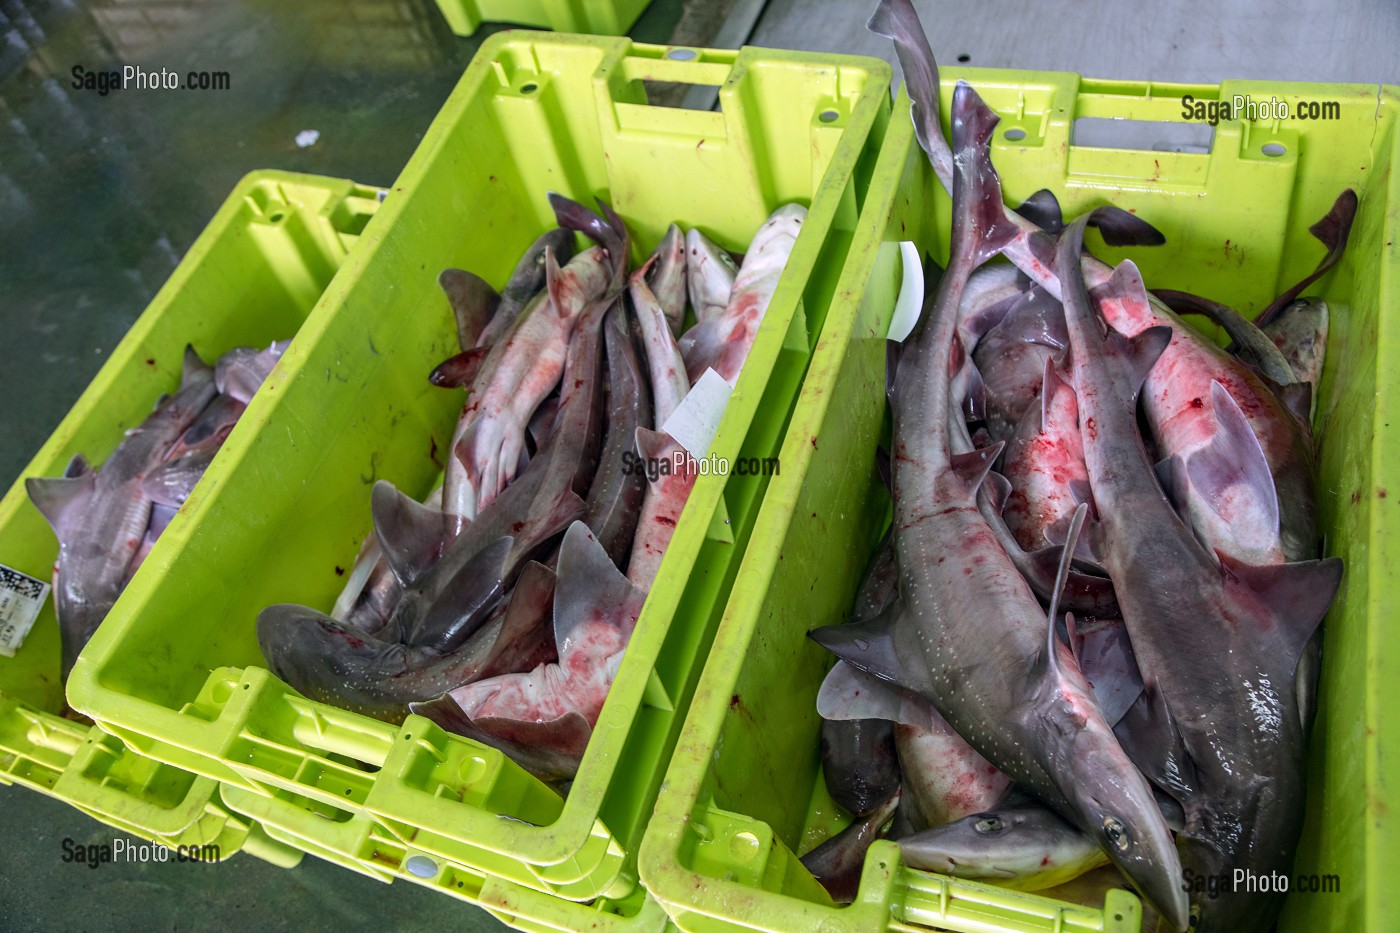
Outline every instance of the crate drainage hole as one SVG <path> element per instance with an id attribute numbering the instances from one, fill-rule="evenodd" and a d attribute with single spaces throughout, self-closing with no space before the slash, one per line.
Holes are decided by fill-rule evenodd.
<path id="1" fill-rule="evenodd" d="M 538 84 L 531 82 L 521 86 L 520 91 L 523 94 L 530 94 L 534 92 L 538 89 Z"/>
<path id="2" fill-rule="evenodd" d="M 1008 129 L 1004 134 L 1004 138 L 1011 141 L 1017 141 L 1025 139 L 1026 133 L 1023 129 L 1017 128 Z"/>
<path id="3" fill-rule="evenodd" d="M 1266 155 L 1272 157 L 1282 156 L 1287 152 L 1286 147 L 1278 143 L 1267 143 L 1261 147 L 1261 151 Z"/>
<path id="4" fill-rule="evenodd" d="M 433 859 L 420 855 L 413 855 L 406 859 L 405 867 L 409 873 L 417 877 L 427 879 L 437 874 L 438 867 Z"/>
<path id="5" fill-rule="evenodd" d="M 836 110 L 824 110 L 819 115 L 819 120 L 824 123 L 831 123 L 837 120 L 840 115 Z"/>
<path id="6" fill-rule="evenodd" d="M 678 61 L 690 61 L 696 58 L 697 54 L 694 50 L 686 48 L 675 48 L 670 50 L 666 54 L 666 58 Z"/>
<path id="7" fill-rule="evenodd" d="M 278 210 L 268 215 L 269 222 L 274 223 L 281 222 L 286 216 L 283 211 Z"/>

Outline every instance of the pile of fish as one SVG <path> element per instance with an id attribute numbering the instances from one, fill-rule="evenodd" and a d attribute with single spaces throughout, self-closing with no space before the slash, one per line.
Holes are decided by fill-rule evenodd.
<path id="1" fill-rule="evenodd" d="M 1030 889 L 1051 888 L 1112 862 L 1173 930 L 1268 930 L 1284 895 L 1258 878 L 1289 873 L 1304 813 L 1303 756 L 1315 695 L 1319 625 L 1341 584 L 1340 560 L 1318 559 L 1311 405 L 1326 343 L 1326 306 L 1298 296 L 1340 258 L 1358 202 L 1348 190 L 1312 231 L 1328 250 L 1320 267 L 1250 322 L 1226 306 L 1181 292 L 1150 294 L 1131 260 L 1111 268 L 1083 250 L 1085 227 L 1095 224 L 1109 245 L 1154 245 L 1163 238 L 1135 215 L 1104 206 L 1063 226 L 1055 199 L 1044 191 L 1014 213 L 1006 209 L 988 145 L 998 118 L 965 82 L 953 92 L 950 147 L 938 125 L 938 67 L 909 0 L 881 0 L 869 27 L 894 40 L 908 86 L 917 138 L 953 199 L 950 262 L 912 335 L 891 352 L 893 526 L 857 597 L 852 623 L 816 629 L 811 635 L 840 658 L 819 693 L 826 786 L 856 821 L 803 859 L 839 900 L 852 897 L 865 847 L 883 833 L 895 838 L 910 866 Z M 1233 356 L 1192 329 L 1175 311 L 1207 315 L 1234 338 Z"/>
<path id="2" fill-rule="evenodd" d="M 186 347 L 181 385 L 176 394 L 163 399 L 141 425 L 129 431 L 100 469 L 94 469 L 80 453 L 72 459 L 62 477 L 26 479 L 27 494 L 52 527 L 60 543 L 53 588 L 62 644 L 62 676 L 66 680 L 78 656 L 212 460 L 251 399 L 288 345 L 284 340 L 262 350 L 243 346 L 226 352 L 211 369 L 191 347 Z"/>
<path id="3" fill-rule="evenodd" d="M 629 275 L 629 236 L 623 221 L 600 200 L 600 214 L 551 193 L 557 224 L 526 252 L 500 294 L 473 273 L 449 268 L 439 278 L 454 312 L 461 352 L 439 365 L 429 379 L 438 386 L 468 389 L 440 489 L 421 504 L 382 480 L 373 489 L 371 507 L 374 528 L 331 615 L 293 604 L 268 607 L 259 616 L 258 638 L 272 672 L 312 699 L 394 723 L 416 712 L 457 733 L 497 747 L 544 780 L 569 780 L 575 773 L 697 473 L 664 426 L 700 376 L 711 369 L 732 384 L 737 378 L 806 214 L 798 204 L 781 207 L 757 232 L 741 265 L 697 230 L 684 234 L 673 224 L 649 259 Z M 682 334 L 688 300 L 696 323 Z M 593 243 L 575 255 L 576 234 Z M 658 467 L 638 470 L 637 456 Z"/>

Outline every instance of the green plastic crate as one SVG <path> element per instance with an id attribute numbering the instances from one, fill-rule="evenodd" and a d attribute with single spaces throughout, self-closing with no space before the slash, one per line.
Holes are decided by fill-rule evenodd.
<path id="1" fill-rule="evenodd" d="M 888 118 L 890 70 L 881 60 L 760 50 L 687 51 L 686 61 L 625 39 L 511 32 L 488 39 L 363 237 L 363 247 L 335 280 L 263 391 L 267 404 L 249 414 L 187 506 L 189 521 L 170 531 L 171 545 L 153 557 L 157 570 L 132 586 L 80 660 L 69 683 L 69 700 L 139 752 L 267 798 L 281 795 L 369 818 L 403 847 L 480 874 L 570 900 L 632 904 L 637 846 L 769 477 L 709 475 L 696 483 L 567 800 L 489 747 L 445 732 L 419 716 L 398 727 L 305 699 L 267 673 L 256 639 L 257 614 L 280 601 L 330 608 L 370 524 L 369 491 L 375 479 L 389 479 L 410 495 L 426 495 L 440 473 L 462 397 L 427 384 L 431 367 L 454 351 L 455 329 L 435 276 L 446 266 L 469 268 L 500 284 L 529 243 L 552 224 L 548 189 L 582 200 L 606 196 L 631 227 L 636 262 L 642 260 L 672 221 L 698 226 L 727 246 L 741 250 L 773 209 L 792 199 L 811 209 L 712 446 L 718 457 L 769 456 L 776 452 L 845 256 Z M 720 111 L 702 112 L 647 105 L 648 80 L 720 85 Z M 354 857 L 334 820 L 311 823 L 321 848 Z"/>
<path id="2" fill-rule="evenodd" d="M 124 430 L 143 421 L 159 397 L 179 383 L 184 344 L 192 342 L 207 360 L 238 344 L 265 344 L 294 334 L 351 249 L 378 202 L 377 191 L 340 180 L 266 170 L 243 178 L 80 398 L 0 502 L 0 564 L 48 580 L 57 555 L 57 540 L 25 492 L 25 477 L 60 475 L 70 458 L 80 451 L 99 464 L 121 440 Z M 64 718 L 58 627 L 50 599 L 15 658 L 0 658 L 0 783 L 17 783 L 64 800 L 104 822 L 147 839 L 213 841 L 220 832 L 216 782 L 142 756 L 95 727 Z M 226 856 L 238 850 L 235 833 L 226 839 Z"/>
<path id="3" fill-rule="evenodd" d="M 366 816 L 340 810 L 286 791 L 270 796 L 225 786 L 223 796 L 228 807 L 286 847 L 314 855 L 386 884 L 401 877 L 481 907 L 515 929 L 543 932 L 591 930 L 607 933 L 655 933 L 674 928 L 659 903 L 637 886 L 622 900 L 599 899 L 589 904 L 576 903 L 444 860 L 439 854 L 416 850 Z M 335 825 L 328 833 L 326 821 Z"/>
<path id="4" fill-rule="evenodd" d="M 470 36 L 486 21 L 504 22 L 557 31 L 612 36 L 624 35 L 652 0 L 435 0 L 452 31 L 460 36 Z"/>
<path id="5" fill-rule="evenodd" d="M 1400 199 L 1396 176 L 1396 88 L 1231 81 L 1216 87 L 1092 81 L 1066 73 L 948 69 L 942 85 L 946 109 L 956 77 L 967 78 L 1003 117 L 992 150 L 1010 204 L 1049 186 L 1070 216 L 1110 200 L 1161 227 L 1168 245 L 1131 251 L 1149 284 L 1210 294 L 1253 314 L 1314 265 L 1323 251 L 1306 233 L 1345 186 L 1355 186 L 1362 202 L 1345 261 L 1321 285 L 1333 311 L 1327 368 L 1319 396 L 1320 518 L 1329 551 L 1347 562 L 1342 590 L 1325 624 L 1321 708 L 1309 750 L 1309 812 L 1294 871 L 1340 875 L 1342 893 L 1290 896 L 1281 930 L 1393 930 L 1400 851 L 1391 837 L 1390 813 L 1400 801 L 1383 749 L 1400 737 L 1400 718 L 1382 693 L 1396 679 L 1395 616 L 1384 603 L 1400 583 L 1390 552 L 1400 540 L 1400 506 L 1386 494 L 1400 485 L 1392 418 L 1399 419 L 1400 283 L 1396 281 Z M 884 390 L 886 332 L 900 280 L 900 239 L 946 261 L 950 203 L 913 139 L 907 98 L 900 97 L 848 261 L 781 452 L 784 471 L 770 486 L 640 852 L 640 878 L 682 929 L 695 933 L 746 930 L 1136 931 L 1142 905 L 1124 892 L 1096 910 L 910 869 L 893 843 L 879 842 L 869 849 L 856 903 L 836 908 L 797 859 L 850 820 L 828 796 L 820 769 L 815 694 L 833 658 L 806 636 L 810 629 L 848 618 L 855 590 L 889 515 L 889 499 L 871 466 L 878 440 L 890 430 Z M 1339 101 L 1339 121 L 1219 124 L 1210 154 L 1080 148 L 1070 144 L 1071 125 L 1078 116 L 1179 122 L 1183 93 L 1207 100 L 1233 98 Z M 1104 249 L 1095 237 L 1095 252 L 1115 261 L 1131 253 Z M 1261 149 L 1273 142 L 1286 150 L 1274 158 Z"/>

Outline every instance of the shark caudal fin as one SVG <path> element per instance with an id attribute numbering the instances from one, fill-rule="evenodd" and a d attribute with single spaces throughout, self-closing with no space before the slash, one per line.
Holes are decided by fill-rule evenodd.
<path id="1" fill-rule="evenodd" d="M 953 193 L 955 217 L 965 216 L 968 222 L 953 224 L 952 256 L 968 255 L 977 266 L 996 255 L 1020 234 L 1020 230 L 1007 215 L 999 178 L 990 158 L 990 140 L 1000 119 L 985 103 L 969 84 L 960 80 L 954 92 L 951 114 L 953 151 L 956 155 Z"/>
<path id="2" fill-rule="evenodd" d="M 1015 213 L 1030 221 L 1047 233 L 1056 234 L 1064 228 L 1062 209 L 1057 198 L 1049 189 L 1040 189 L 1025 200 L 1015 209 Z"/>
<path id="3" fill-rule="evenodd" d="M 937 63 L 926 34 L 910 0 L 881 0 L 867 23 L 867 30 L 892 40 L 902 70 L 906 89 L 911 99 L 911 116 L 918 141 L 935 165 L 941 160 L 950 160 L 950 154 L 942 134 L 939 115 L 939 97 L 940 81 Z"/>
<path id="4" fill-rule="evenodd" d="M 1358 206 L 1358 199 L 1354 189 L 1347 188 L 1340 194 L 1327 214 L 1309 229 L 1310 233 L 1327 248 L 1327 253 L 1314 271 L 1282 294 L 1255 318 L 1255 324 L 1261 328 L 1270 324 L 1310 285 L 1317 280 L 1339 262 L 1345 250 Z"/>
<path id="5" fill-rule="evenodd" d="M 471 272 L 449 267 L 438 275 L 438 284 L 446 296 L 455 320 L 460 348 L 465 352 L 477 347 L 478 341 L 499 308 L 501 298 L 488 283 Z"/>

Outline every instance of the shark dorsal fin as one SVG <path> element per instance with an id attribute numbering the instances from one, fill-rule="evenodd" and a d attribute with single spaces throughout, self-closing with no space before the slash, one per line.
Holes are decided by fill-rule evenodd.
<path id="1" fill-rule="evenodd" d="M 70 519 L 76 518 L 84 509 L 87 501 L 95 492 L 97 473 L 88 470 L 75 476 L 53 477 L 30 477 L 25 480 L 27 492 L 31 500 L 50 525 L 61 544 L 65 539 L 65 530 L 71 524 Z"/>
<path id="2" fill-rule="evenodd" d="M 460 646 L 485 623 L 503 595 L 510 569 L 508 562 L 514 546 L 514 538 L 506 536 L 489 543 L 476 554 L 448 581 L 414 630 L 407 633 L 407 642 L 416 647 L 426 647 L 445 654 Z"/>
<path id="3" fill-rule="evenodd" d="M 481 335 L 497 311 L 501 298 L 492 287 L 477 275 L 461 269 L 447 268 L 438 276 L 438 284 L 446 296 L 455 320 L 460 347 L 464 352 L 475 348 Z"/>
<path id="4" fill-rule="evenodd" d="M 894 629 L 901 610 L 901 602 L 897 599 L 877 616 L 870 620 L 822 627 L 809 631 L 809 637 L 846 662 L 883 680 L 904 685 L 904 674 L 894 642 Z"/>
<path id="5" fill-rule="evenodd" d="M 456 521 L 440 511 L 423 505 L 408 497 L 387 481 L 381 480 L 376 483 L 372 493 L 371 509 L 375 531 L 391 570 L 402 587 L 407 588 L 435 564 L 449 533 L 456 527 Z"/>
<path id="6" fill-rule="evenodd" d="M 974 493 L 983 483 L 1005 446 L 1005 441 L 998 441 L 992 445 L 962 454 L 954 455 L 951 459 L 951 466 L 954 472 L 966 482 Z"/>
<path id="7" fill-rule="evenodd" d="M 554 610 L 555 634 L 562 665 L 586 623 L 605 620 L 630 634 L 645 600 L 645 591 L 636 588 L 615 565 L 593 532 L 582 521 L 576 521 L 566 530 L 559 554 Z"/>
<path id="8" fill-rule="evenodd" d="M 1275 654 L 1276 665 L 1289 677 L 1293 676 L 1300 655 L 1335 598 L 1342 576 L 1342 563 L 1339 558 L 1265 565 L 1247 564 L 1216 551 L 1225 588 L 1232 597 L 1262 605 L 1274 622 L 1273 629 L 1260 632 L 1268 652 Z"/>

